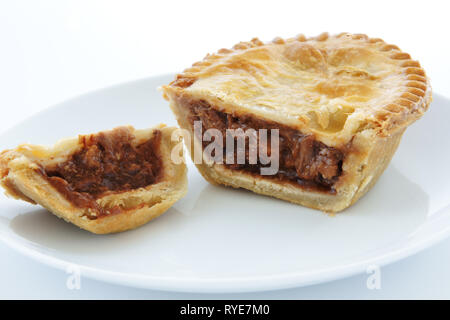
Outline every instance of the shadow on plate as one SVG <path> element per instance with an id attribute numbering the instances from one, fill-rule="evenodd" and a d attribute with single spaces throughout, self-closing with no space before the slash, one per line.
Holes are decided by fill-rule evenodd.
<path id="1" fill-rule="evenodd" d="M 270 252 L 271 241 L 261 242 L 262 234 L 268 239 L 278 238 L 274 243 L 284 243 L 284 250 L 295 252 L 295 248 L 303 248 L 308 244 L 318 250 L 328 252 L 335 247 L 343 259 L 347 248 L 353 248 L 348 251 L 348 255 L 361 254 L 356 251 L 368 251 L 377 249 L 398 240 L 409 236 L 426 221 L 429 209 L 429 196 L 416 184 L 403 175 L 396 167 L 391 165 L 384 173 L 375 186 L 367 194 L 351 207 L 337 214 L 329 215 L 316 210 L 306 208 L 280 200 L 256 194 L 249 191 L 210 185 L 206 186 L 201 192 L 193 209 L 198 216 L 226 214 L 228 219 L 222 219 L 221 229 L 216 234 L 217 242 L 225 241 L 239 224 L 246 224 L 249 233 L 243 235 L 241 241 L 243 249 L 249 249 L 257 243 L 267 246 Z M 302 255 L 306 252 L 299 252 L 295 254 Z"/>
<path id="2" fill-rule="evenodd" d="M 81 253 L 85 254 L 96 253 L 107 253 L 110 251 L 130 250 L 144 239 L 151 242 L 151 238 L 157 238 L 159 234 L 165 234 L 170 231 L 167 226 L 174 228 L 177 223 L 181 223 L 180 214 L 176 209 L 172 207 L 167 212 L 144 225 L 135 229 L 120 233 L 103 235 L 99 235 L 91 233 L 61 219 L 51 213 L 45 209 L 40 208 L 18 215 L 11 220 L 9 225 L 13 232 L 19 236 L 41 246 L 70 253 Z"/>

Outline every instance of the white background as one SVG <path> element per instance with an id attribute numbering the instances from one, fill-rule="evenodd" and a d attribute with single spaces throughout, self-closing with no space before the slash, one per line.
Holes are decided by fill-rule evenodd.
<path id="1" fill-rule="evenodd" d="M 254 1 L 92 1 L 14 1 L 0 0 L 0 133 L 32 114 L 49 106 L 85 92 L 114 84 L 158 74 L 180 71 L 203 58 L 205 54 L 256 36 L 265 41 L 277 36 L 290 37 L 300 33 L 316 35 L 324 31 L 335 33 L 346 31 L 383 38 L 387 42 L 396 44 L 420 61 L 431 79 L 434 91 L 450 98 L 450 86 L 446 77 L 450 72 L 450 45 L 447 37 L 450 27 L 449 5 L 444 1 Z M 450 239 L 416 256 L 382 269 L 382 290 L 369 291 L 365 285 L 367 274 L 313 287 L 245 295 L 200 295 L 178 294 L 124 288 L 101 283 L 82 278 L 82 290 L 71 291 L 66 288 L 64 272 L 48 268 L 19 255 L 0 243 L 0 298 L 251 298 L 450 298 L 450 278 L 446 271 L 450 269 Z"/>

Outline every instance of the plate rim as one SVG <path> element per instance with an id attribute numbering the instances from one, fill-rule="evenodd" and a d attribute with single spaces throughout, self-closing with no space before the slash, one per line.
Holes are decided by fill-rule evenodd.
<path id="1" fill-rule="evenodd" d="M 29 241 L 14 241 L 14 237 L 9 237 L 0 231 L 0 240 L 11 248 L 32 259 L 43 264 L 67 272 L 67 268 L 75 266 L 79 268 L 81 276 L 86 276 L 88 278 L 118 285 L 146 289 L 159 290 L 173 292 L 200 293 L 244 293 L 285 289 L 308 286 L 346 278 L 364 273 L 369 266 L 374 266 L 382 267 L 413 255 L 434 245 L 450 236 L 450 223 L 440 231 L 436 232 L 420 241 L 414 241 L 411 245 L 402 246 L 398 249 L 379 254 L 367 259 L 352 263 L 346 263 L 331 267 L 323 268 L 313 272 L 292 272 L 275 275 L 268 275 L 249 277 L 239 277 L 222 279 L 212 278 L 185 278 L 154 276 L 138 274 L 132 275 L 125 273 L 100 269 L 74 263 L 48 255 L 23 244 Z M 438 211 L 450 211 L 450 205 Z M 402 239 L 410 243 L 408 239 Z"/>

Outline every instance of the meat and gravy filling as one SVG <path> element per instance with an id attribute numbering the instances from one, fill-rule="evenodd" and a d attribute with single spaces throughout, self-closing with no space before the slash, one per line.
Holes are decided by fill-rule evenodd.
<path id="1" fill-rule="evenodd" d="M 93 219 L 106 215 L 121 212 L 120 206 L 106 209 L 99 206 L 96 201 L 101 196 L 112 193 L 119 193 L 141 188 L 157 183 L 162 176 L 162 162 L 159 154 L 161 138 L 161 131 L 156 130 L 150 139 L 137 145 L 133 144 L 134 137 L 127 128 L 117 128 L 110 132 L 81 136 L 79 141 L 82 147 L 63 162 L 41 168 L 41 172 L 48 181 L 65 196 L 68 201 L 80 208 L 88 208 L 92 214 L 87 217 Z"/>
<path id="2" fill-rule="evenodd" d="M 244 131 L 248 129 L 267 129 L 269 134 L 268 142 L 270 139 L 270 129 L 279 129 L 279 171 L 274 175 L 264 175 L 265 178 L 277 179 L 304 188 L 317 190 L 332 193 L 336 192 L 333 186 L 342 173 L 342 165 L 345 153 L 338 149 L 330 147 L 315 139 L 313 135 L 306 135 L 295 129 L 274 122 L 258 119 L 250 115 L 235 115 L 219 111 L 205 101 L 195 101 L 184 97 L 180 102 L 187 111 L 189 121 L 193 125 L 195 121 L 201 121 L 203 132 L 211 128 L 220 130 L 225 140 L 220 145 L 225 146 L 226 130 L 242 128 Z M 245 164 L 227 164 L 224 158 L 223 164 L 230 169 L 259 175 L 261 167 L 265 166 L 260 162 L 253 164 L 249 164 L 248 157 L 248 150 L 245 151 L 246 159 Z M 210 141 L 203 141 L 203 149 L 208 145 Z"/>

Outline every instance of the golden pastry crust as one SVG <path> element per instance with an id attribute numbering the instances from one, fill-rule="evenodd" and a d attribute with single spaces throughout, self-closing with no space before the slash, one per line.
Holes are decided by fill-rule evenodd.
<path id="1" fill-rule="evenodd" d="M 160 157 L 162 176 L 154 183 L 144 187 L 116 192 L 107 192 L 95 198 L 95 201 L 101 209 L 120 208 L 113 213 L 95 217 L 96 213 L 91 208 L 81 207 L 72 202 L 50 182 L 46 176 L 42 174 L 42 168 L 65 162 L 75 153 L 83 148 L 82 138 L 90 135 L 61 140 L 52 147 L 24 144 L 13 150 L 6 150 L 0 153 L 0 183 L 8 196 L 41 205 L 57 216 L 82 228 L 91 232 L 101 234 L 119 232 L 135 228 L 159 216 L 187 193 L 187 186 L 186 167 L 184 163 L 174 164 L 171 160 L 171 151 L 176 143 L 171 140 L 172 133 L 176 128 L 159 125 L 152 128 L 143 130 L 135 130 L 132 126 L 118 128 L 101 133 L 106 136 L 112 136 L 120 131 L 133 136 L 132 145 L 138 145 L 152 138 L 157 131 L 161 136 L 158 153 Z"/>
<path id="2" fill-rule="evenodd" d="M 167 98 L 170 94 L 183 92 L 199 99 L 204 99 L 230 113 L 252 114 L 264 119 L 277 121 L 307 133 L 313 133 L 318 140 L 330 146 L 340 146 L 348 142 L 355 133 L 368 128 L 376 130 L 377 134 L 387 136 L 392 132 L 408 125 L 422 115 L 427 109 L 431 100 L 431 88 L 425 73 L 418 62 L 413 60 L 396 46 L 387 44 L 380 39 L 369 38 L 364 35 L 343 33 L 332 37 L 325 33 L 317 37 L 306 38 L 302 35 L 285 40 L 278 38 L 269 43 L 264 43 L 257 39 L 237 44 L 231 49 L 222 49 L 217 53 L 206 56 L 204 60 L 196 63 L 181 74 L 168 86 L 163 87 Z"/>
<path id="3" fill-rule="evenodd" d="M 163 86 L 164 96 L 169 102 L 181 127 L 192 131 L 183 100 L 205 101 L 213 108 L 236 117 L 247 116 L 287 126 L 313 138 L 329 147 L 345 150 L 345 158 L 342 167 L 342 174 L 334 186 L 336 194 L 326 194 L 297 187 L 250 174 L 234 171 L 221 164 L 197 164 L 198 169 L 209 181 L 244 188 L 329 212 L 337 212 L 351 205 L 371 187 L 387 166 L 396 149 L 406 127 L 423 115 L 431 101 L 431 89 L 429 81 L 419 63 L 394 45 L 387 44 L 380 39 L 370 38 L 365 35 L 343 33 L 331 36 L 326 33 L 308 38 L 302 35 L 288 39 L 275 38 L 271 43 L 264 43 L 255 38 L 248 42 L 242 42 L 229 49 L 222 49 L 198 62 L 177 76 L 171 84 Z"/>

